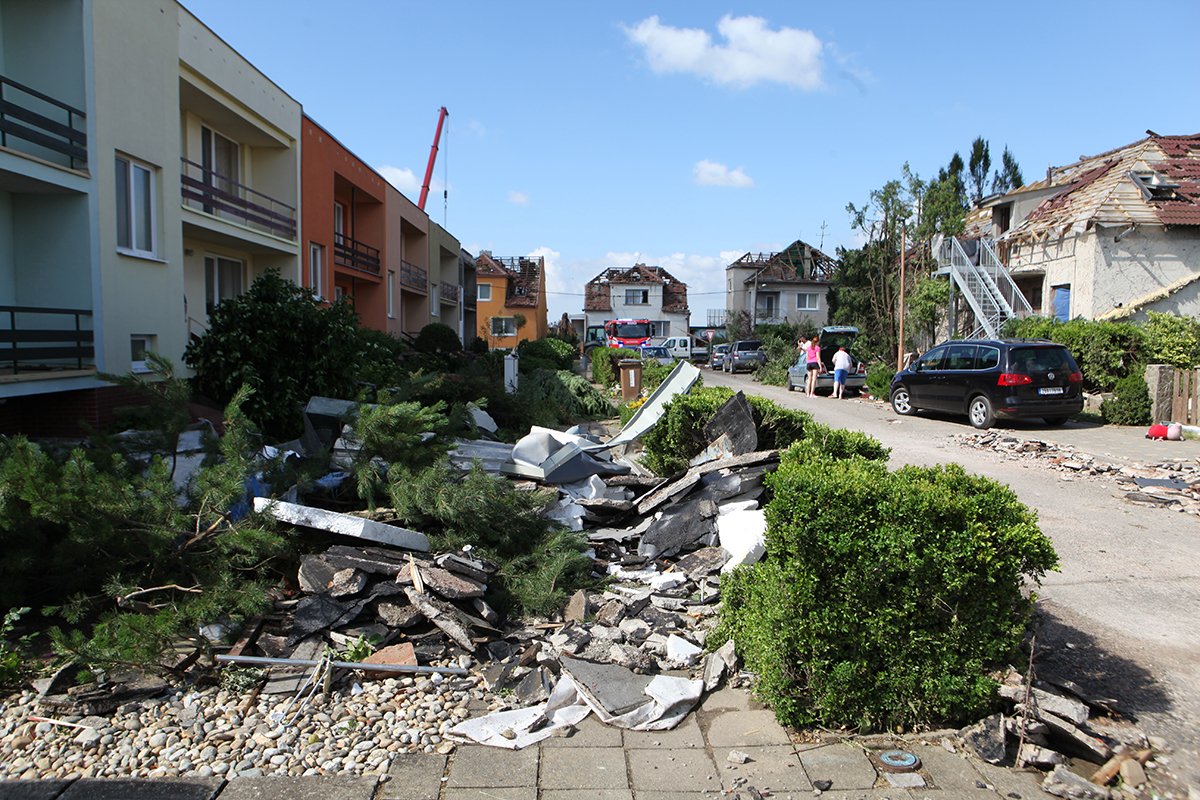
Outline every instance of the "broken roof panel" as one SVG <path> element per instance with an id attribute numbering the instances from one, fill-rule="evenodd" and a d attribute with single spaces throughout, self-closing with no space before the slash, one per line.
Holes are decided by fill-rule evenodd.
<path id="1" fill-rule="evenodd" d="M 747 268 L 759 270 L 755 274 L 746 278 L 745 282 L 759 281 L 768 283 L 815 282 L 827 282 L 832 280 L 838 261 L 801 240 L 797 240 L 782 251 L 765 253 L 747 253 L 726 268 Z"/>
<path id="2" fill-rule="evenodd" d="M 688 313 L 687 286 L 661 267 L 638 263 L 628 268 L 614 267 L 606 269 L 586 284 L 584 311 L 612 311 L 611 286 L 619 284 L 632 285 L 643 285 L 650 284 L 663 286 L 663 302 L 662 311 L 669 313 Z"/>

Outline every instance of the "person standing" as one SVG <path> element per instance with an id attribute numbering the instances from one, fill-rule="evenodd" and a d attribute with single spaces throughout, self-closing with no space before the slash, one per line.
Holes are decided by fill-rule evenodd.
<path id="1" fill-rule="evenodd" d="M 846 350 L 844 346 L 838 348 L 832 359 L 834 371 L 834 386 L 832 396 L 838 399 L 843 399 L 845 386 L 848 374 L 852 366 L 853 361 L 850 355 Z"/>
<path id="2" fill-rule="evenodd" d="M 820 356 L 819 338 L 814 335 L 804 348 L 807 372 L 806 377 L 806 396 L 814 398 L 818 375 L 824 371 Z"/>

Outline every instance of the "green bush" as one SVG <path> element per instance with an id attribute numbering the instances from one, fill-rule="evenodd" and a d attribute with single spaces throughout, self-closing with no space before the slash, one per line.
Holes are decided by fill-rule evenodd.
<path id="1" fill-rule="evenodd" d="M 1156 312 L 1148 312 L 1148 319 L 1143 325 L 1145 344 L 1145 363 L 1155 363 L 1166 364 L 1185 369 L 1200 365 L 1200 321 L 1195 318 Z"/>
<path id="2" fill-rule="evenodd" d="M 1119 379 L 1138 370 L 1141 363 L 1144 335 L 1142 329 L 1131 323 L 1092 321 L 1080 318 L 1063 322 L 1041 317 L 1030 317 L 1022 319 L 1010 319 L 1005 326 L 1003 335 L 1016 338 L 1046 339 L 1065 345 L 1075 358 L 1083 374 L 1084 387 L 1090 391 L 1111 391 Z"/>
<path id="3" fill-rule="evenodd" d="M 441 323 L 429 323 L 421 329 L 412 346 L 416 351 L 427 354 L 436 353 L 454 354 L 459 353 L 463 350 L 462 343 L 456 331 L 448 325 Z"/>
<path id="4" fill-rule="evenodd" d="M 774 497 L 767 506 L 767 554 L 759 564 L 738 569 L 723 579 L 721 623 L 707 639 L 716 644 L 732 638 L 747 667 L 757 675 L 756 694 L 784 724 L 858 728 L 862 731 L 964 723 L 990 711 L 997 687 L 988 672 L 1010 663 L 1026 629 L 1031 603 L 1022 593 L 1023 578 L 1038 579 L 1058 563 L 1050 541 L 1039 531 L 1035 514 L 1020 503 L 1011 490 L 986 478 L 966 474 L 960 466 L 908 467 L 890 473 L 882 462 L 858 458 L 840 459 L 816 452 L 808 441 L 786 452 L 777 473 L 767 478 Z"/>
<path id="5" fill-rule="evenodd" d="M 590 355 L 592 370 L 592 382 L 608 388 L 616 386 L 619 380 L 619 371 L 618 362 L 623 359 L 640 359 L 641 355 L 639 351 L 627 348 L 617 348 L 597 347 L 592 350 Z"/>
<path id="6" fill-rule="evenodd" d="M 768 385 L 785 386 L 788 382 L 788 370 L 797 360 L 799 356 L 796 345 L 799 334 L 797 327 L 789 325 L 765 325 L 758 328 L 759 334 L 762 338 L 762 348 L 766 355 L 766 361 L 757 367 L 754 374 L 755 380 Z"/>
<path id="7" fill-rule="evenodd" d="M 537 369 L 566 370 L 572 369 L 578 350 L 562 339 L 552 337 L 538 340 L 524 340 L 518 345 L 517 352 L 520 358 L 520 368 L 523 373 Z"/>
<path id="8" fill-rule="evenodd" d="M 357 375 L 357 380 L 361 383 L 371 384 L 378 389 L 384 389 L 395 386 L 402 381 L 406 373 L 400 364 L 401 357 L 409 350 L 408 345 L 396 337 L 386 332 L 368 328 L 359 328 L 357 334 L 359 342 L 358 348 L 362 358 L 362 365 Z"/>
<path id="9" fill-rule="evenodd" d="M 288 439 L 302 433 L 302 407 L 312 395 L 354 398 L 364 361 L 363 345 L 349 300 L 326 307 L 315 301 L 310 291 L 283 279 L 275 270 L 259 277 L 243 295 L 223 300 L 210 314 L 209 331 L 186 347 L 185 362 L 194 371 L 193 386 L 201 394 L 218 403 L 229 403 L 240 388 L 248 385 L 253 391 L 244 412 L 266 433 L 277 439 Z"/>
<path id="10" fill-rule="evenodd" d="M 515 398 L 517 405 L 526 409 L 532 423 L 545 427 L 555 427 L 562 424 L 576 423 L 582 420 L 612 417 L 614 408 L 607 398 L 582 376 L 568 370 L 553 370 L 539 369 L 520 377 Z"/>
<path id="11" fill-rule="evenodd" d="M 1101 416 L 1108 423 L 1123 425 L 1142 425 L 1152 423 L 1151 416 L 1152 405 L 1146 380 L 1141 375 L 1130 375 L 1117 382 L 1111 399 L 1106 399 L 1101 405 Z"/>
<path id="12" fill-rule="evenodd" d="M 886 363 L 876 363 L 868 367 L 866 378 L 866 389 L 872 397 L 883 399 L 889 399 L 891 381 L 896 373 L 894 365 Z"/>
<path id="13" fill-rule="evenodd" d="M 648 361 L 643 364 L 642 375 L 642 390 L 650 394 L 659 387 L 675 368 L 676 364 L 660 364 L 655 361 Z"/>

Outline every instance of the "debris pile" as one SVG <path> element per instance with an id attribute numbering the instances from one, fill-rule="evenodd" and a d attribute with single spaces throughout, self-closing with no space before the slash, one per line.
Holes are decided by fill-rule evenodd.
<path id="1" fill-rule="evenodd" d="M 1121 722 L 1116 700 L 1091 696 L 1071 680 L 1052 678 L 1030 680 L 1011 667 L 1001 682 L 999 694 L 1006 702 L 1006 711 L 992 715 L 958 732 L 963 745 L 987 763 L 1051 770 L 1043 785 L 1045 791 L 1062 797 L 1104 800 L 1120 795 L 1104 788 L 1120 775 L 1124 787 L 1136 790 L 1147 783 L 1145 768 L 1158 766 L 1153 762 L 1155 749 L 1149 739 L 1137 729 Z M 1089 780 L 1079 776 L 1079 766 L 1088 763 L 1094 765 L 1083 773 L 1092 775 Z"/>
<path id="2" fill-rule="evenodd" d="M 956 435 L 953 439 L 961 446 L 991 450 L 1013 460 L 1036 461 L 1059 471 L 1061 480 L 1069 481 L 1078 476 L 1108 477 L 1118 485 L 1117 496 L 1133 504 L 1163 507 L 1183 513 L 1200 515 L 1200 463 L 1179 460 L 1147 464 L 1119 465 L 1105 462 L 1066 446 L 1035 439 L 1026 439 L 990 431 Z"/>

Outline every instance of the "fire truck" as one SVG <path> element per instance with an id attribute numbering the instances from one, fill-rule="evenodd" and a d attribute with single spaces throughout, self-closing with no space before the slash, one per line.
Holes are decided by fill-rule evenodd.
<path id="1" fill-rule="evenodd" d="M 637 348 L 650 343 L 651 335 L 651 325 L 648 319 L 616 319 L 605 321 L 604 326 L 604 333 L 607 346 L 614 348 Z"/>

